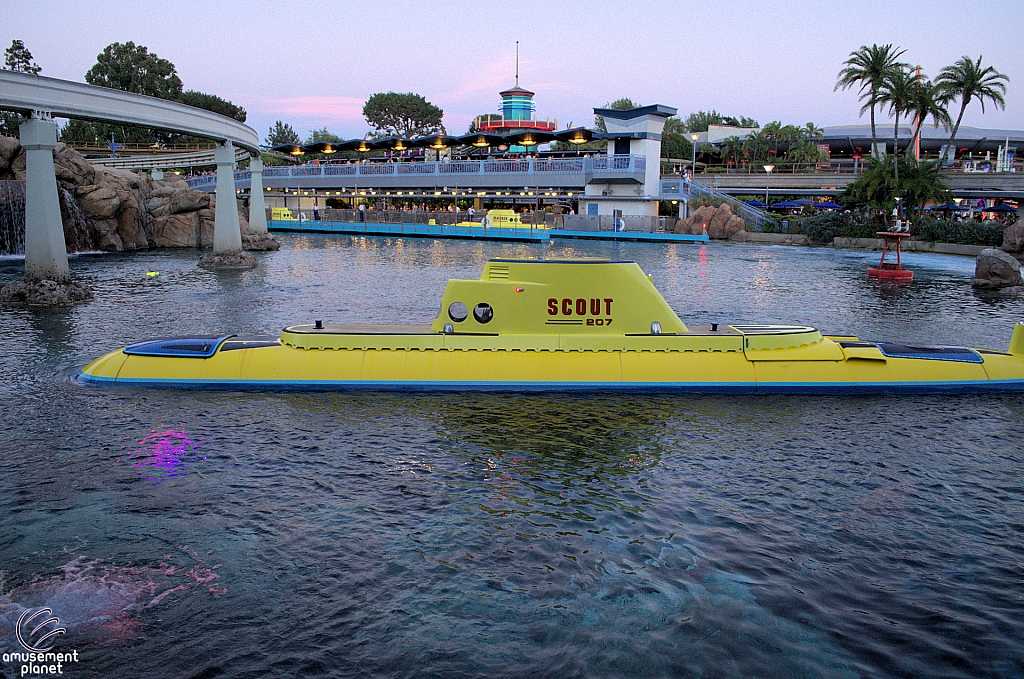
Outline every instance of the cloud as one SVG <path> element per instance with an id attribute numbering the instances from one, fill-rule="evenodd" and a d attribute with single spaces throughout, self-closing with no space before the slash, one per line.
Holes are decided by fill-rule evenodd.
<path id="1" fill-rule="evenodd" d="M 358 122 L 364 123 L 362 109 L 365 102 L 362 98 L 351 97 L 300 96 L 287 98 L 275 98 L 259 97 L 249 98 L 246 102 L 254 102 L 248 105 L 253 111 L 280 117 L 346 123 Z"/>

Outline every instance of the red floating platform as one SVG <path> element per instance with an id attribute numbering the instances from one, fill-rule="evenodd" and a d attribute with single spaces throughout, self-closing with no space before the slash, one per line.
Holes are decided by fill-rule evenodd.
<path id="1" fill-rule="evenodd" d="M 867 277 L 893 282 L 912 282 L 914 276 L 913 271 L 902 268 L 900 243 L 903 238 L 908 238 L 911 234 L 904 232 L 896 232 L 885 231 L 876 233 L 883 238 L 881 261 L 878 266 L 867 269 Z M 885 258 L 891 245 L 896 254 L 896 263 L 886 262 Z"/>

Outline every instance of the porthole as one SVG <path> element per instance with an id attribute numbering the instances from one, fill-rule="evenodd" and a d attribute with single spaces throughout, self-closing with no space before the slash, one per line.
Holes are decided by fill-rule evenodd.
<path id="1" fill-rule="evenodd" d="M 474 317 L 476 321 L 482 324 L 485 324 L 491 321 L 493 317 L 493 310 L 489 304 L 485 303 L 478 303 L 474 309 Z"/>
<path id="2" fill-rule="evenodd" d="M 456 302 L 449 305 L 448 314 L 451 319 L 456 322 L 463 322 L 468 316 L 468 310 L 465 304 L 460 302 Z"/>

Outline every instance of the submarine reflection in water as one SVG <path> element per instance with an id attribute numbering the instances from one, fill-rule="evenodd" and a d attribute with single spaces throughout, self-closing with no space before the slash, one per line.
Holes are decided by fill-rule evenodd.
<path id="1" fill-rule="evenodd" d="M 619 391 L 714 393 L 949 393 L 1024 390 L 1024 324 L 1016 324 L 1008 351 L 950 347 L 911 346 L 844 336 L 826 336 L 806 326 L 762 325 L 685 326 L 635 262 L 600 259 L 491 259 L 479 279 L 451 279 L 444 292 L 439 315 L 430 326 L 313 324 L 286 327 L 278 337 L 245 338 L 233 336 L 170 339 L 136 344 L 109 353 L 86 366 L 77 378 L 84 383 L 161 387 L 280 390 L 567 391 Z"/>

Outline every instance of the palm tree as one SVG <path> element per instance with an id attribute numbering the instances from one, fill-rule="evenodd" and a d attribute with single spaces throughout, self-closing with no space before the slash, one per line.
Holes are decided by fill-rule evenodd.
<path id="1" fill-rule="evenodd" d="M 948 128 L 950 124 L 950 117 L 945 107 L 946 98 L 942 87 L 923 76 L 917 76 L 910 90 L 907 113 L 913 113 L 916 117 L 916 121 L 913 134 L 908 149 L 913 147 L 920 134 L 921 128 L 930 116 L 936 129 L 940 124 Z"/>
<path id="2" fill-rule="evenodd" d="M 964 56 L 953 65 L 943 68 L 936 80 L 936 84 L 941 88 L 946 102 L 959 98 L 961 103 L 959 113 L 951 134 L 950 142 L 955 156 L 955 138 L 966 108 L 972 100 L 977 99 L 981 105 L 984 114 L 986 100 L 991 101 L 998 109 L 1005 109 L 1006 83 L 1010 80 L 1007 76 L 998 72 L 991 66 L 981 68 L 982 55 L 975 62 L 969 56 Z"/>
<path id="3" fill-rule="evenodd" d="M 834 90 L 845 89 L 856 86 L 860 93 L 859 101 L 866 101 L 861 113 L 866 109 L 870 109 L 870 120 L 872 140 L 872 155 L 874 156 L 877 143 L 875 116 L 875 108 L 885 77 L 894 69 L 903 65 L 897 60 L 906 51 L 901 48 L 894 48 L 891 43 L 881 46 L 874 44 L 870 47 L 862 45 L 860 49 L 850 53 L 850 57 L 839 72 Z"/>
<path id="4" fill-rule="evenodd" d="M 756 163 L 763 154 L 766 157 L 770 142 L 763 128 L 747 135 L 743 145 L 743 150 L 751 155 L 752 162 Z"/>
<path id="5" fill-rule="evenodd" d="M 916 83 L 914 77 L 906 66 L 900 64 L 900 67 L 889 72 L 884 79 L 876 99 L 877 103 L 887 105 L 894 118 L 894 146 L 893 153 L 894 159 L 898 157 L 899 122 L 902 115 L 910 110 L 913 89 Z M 894 176 L 898 181 L 898 161 L 894 165 Z"/>
<path id="6" fill-rule="evenodd" d="M 733 135 L 726 138 L 722 141 L 721 152 L 724 159 L 732 158 L 738 170 L 743 153 L 743 143 L 738 136 Z"/>

